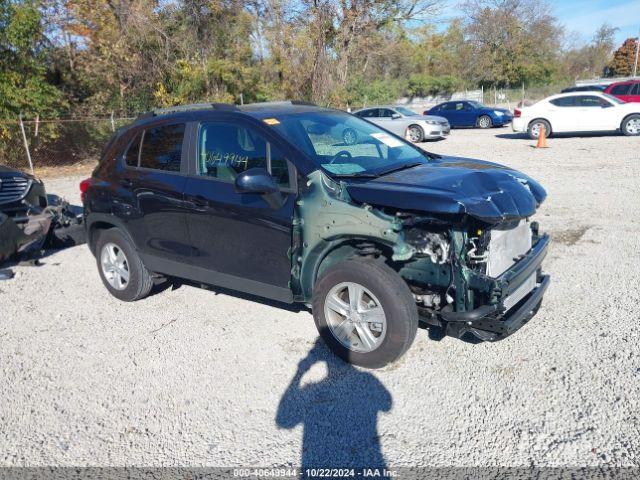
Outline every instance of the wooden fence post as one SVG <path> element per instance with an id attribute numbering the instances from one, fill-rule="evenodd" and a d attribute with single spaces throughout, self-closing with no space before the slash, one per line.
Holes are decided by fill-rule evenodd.
<path id="1" fill-rule="evenodd" d="M 29 149 L 29 147 L 24 127 L 23 119 L 22 118 L 22 114 L 20 114 L 19 117 L 19 122 L 23 138 L 26 153 L 30 168 L 32 174 L 34 174 L 34 169 Z"/>

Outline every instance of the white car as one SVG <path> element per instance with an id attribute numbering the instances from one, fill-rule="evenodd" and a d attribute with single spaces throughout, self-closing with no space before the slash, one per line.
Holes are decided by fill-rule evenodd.
<path id="1" fill-rule="evenodd" d="M 450 132 L 450 125 L 447 119 L 443 117 L 430 115 L 421 115 L 407 108 L 400 106 L 377 106 L 363 109 L 353 113 L 357 116 L 363 118 L 412 142 L 417 143 L 427 140 L 434 140 L 446 137 Z"/>
<path id="2" fill-rule="evenodd" d="M 548 136 L 554 133 L 579 132 L 621 131 L 626 135 L 640 135 L 640 103 L 626 103 L 619 99 L 608 94 L 597 92 L 572 92 L 552 96 L 526 107 L 515 109 L 512 124 L 513 130 L 517 132 L 527 132 L 531 139 L 537 139 L 543 125 Z"/>

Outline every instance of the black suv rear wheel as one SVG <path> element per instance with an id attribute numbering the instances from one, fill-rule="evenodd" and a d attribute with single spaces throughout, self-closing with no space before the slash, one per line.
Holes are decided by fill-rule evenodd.
<path id="1" fill-rule="evenodd" d="M 414 340 L 418 324 L 418 315 L 415 301 L 407 285 L 399 275 L 381 261 L 367 258 L 354 258 L 331 266 L 321 277 L 314 288 L 313 299 L 313 313 L 316 325 L 321 336 L 332 351 L 345 361 L 368 368 L 378 368 L 394 361 L 404 354 Z"/>
<path id="2" fill-rule="evenodd" d="M 135 301 L 147 297 L 153 285 L 153 280 L 150 273 L 143 264 L 135 249 L 128 238 L 117 228 L 101 231 L 98 238 L 96 252 L 96 257 L 99 273 L 104 285 L 114 297 L 124 301 Z"/>

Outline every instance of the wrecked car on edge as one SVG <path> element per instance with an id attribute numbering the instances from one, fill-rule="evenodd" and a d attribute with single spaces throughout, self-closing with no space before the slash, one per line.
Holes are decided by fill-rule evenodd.
<path id="1" fill-rule="evenodd" d="M 67 202 L 54 196 L 48 196 L 43 182 L 33 175 L 7 166 L 0 165 L 0 267 L 7 260 L 17 255 L 21 261 L 36 261 L 43 248 L 49 247 L 60 248 L 77 244 L 82 242 L 83 230 L 77 228 L 82 218 L 72 211 Z M 10 270 L 1 270 L 0 279 L 8 279 L 13 275 Z"/>
<path id="2" fill-rule="evenodd" d="M 370 368 L 380 367 L 399 358 L 413 342 L 419 321 L 441 327 L 451 336 L 472 335 L 483 341 L 496 341 L 516 331 L 536 314 L 550 280 L 541 267 L 550 240 L 531 218 L 547 194 L 537 182 L 516 170 L 488 162 L 429 154 L 397 136 L 354 115 L 299 102 L 276 102 L 239 106 L 216 104 L 186 106 L 147 113 L 114 136 L 93 176 L 81 183 L 88 241 L 105 287 L 116 297 L 129 302 L 149 295 L 153 284 L 173 276 L 290 303 L 299 302 L 311 307 L 318 330 L 328 346 L 344 360 Z M 354 132 L 354 141 L 347 142 L 336 133 L 349 129 Z"/>

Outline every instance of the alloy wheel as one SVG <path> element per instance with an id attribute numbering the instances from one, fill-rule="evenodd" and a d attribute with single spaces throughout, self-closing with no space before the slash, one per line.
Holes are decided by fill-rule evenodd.
<path id="1" fill-rule="evenodd" d="M 422 140 L 422 131 L 420 127 L 417 126 L 413 126 L 408 129 L 408 137 L 411 142 L 416 143 Z"/>
<path id="2" fill-rule="evenodd" d="M 101 262 L 102 272 L 109 285 L 117 290 L 123 290 L 129 285 L 130 273 L 128 261 L 122 249 L 117 245 L 113 243 L 108 243 L 103 246 L 101 253 Z"/>
<path id="3" fill-rule="evenodd" d="M 628 134 L 636 135 L 640 133 L 640 118 L 633 118 L 629 120 L 628 120 L 625 127 L 626 130 Z"/>
<path id="4" fill-rule="evenodd" d="M 538 138 L 540 134 L 542 125 L 542 123 L 534 123 L 531 127 L 531 134 L 536 138 Z"/>
<path id="5" fill-rule="evenodd" d="M 343 140 L 346 145 L 351 145 L 355 144 L 357 140 L 357 136 L 356 132 L 352 129 L 348 128 L 350 129 L 346 129 L 343 133 Z"/>
<path id="6" fill-rule="evenodd" d="M 479 126 L 482 128 L 489 128 L 491 125 L 491 121 L 488 117 L 484 116 L 479 119 Z"/>
<path id="7" fill-rule="evenodd" d="M 386 315 L 379 301 L 370 291 L 360 284 L 352 282 L 343 282 L 333 287 L 327 294 L 324 304 L 324 312 L 326 321 L 332 334 L 343 346 L 352 351 L 362 353 L 368 353 L 378 348 L 382 343 L 385 337 L 387 329 Z"/>

